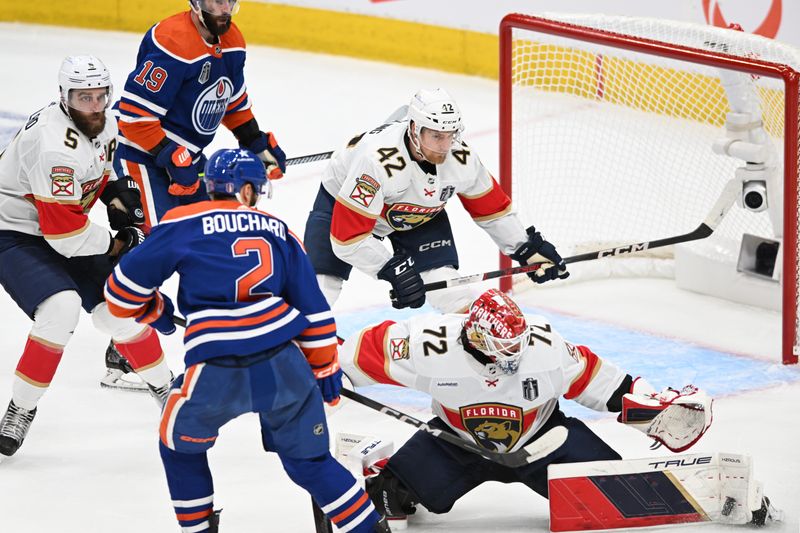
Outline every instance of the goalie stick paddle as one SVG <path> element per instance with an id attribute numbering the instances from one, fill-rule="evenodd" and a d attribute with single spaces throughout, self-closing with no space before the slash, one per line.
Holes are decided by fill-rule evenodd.
<path id="1" fill-rule="evenodd" d="M 704 221 L 694 230 L 684 234 L 655 240 L 636 243 L 576 255 L 565 258 L 564 262 L 568 264 L 629 254 L 638 252 L 701 239 L 709 237 L 715 230 L 737 198 L 741 183 L 733 180 L 728 182 L 711 210 Z M 476 283 L 486 280 L 506 277 L 538 270 L 544 263 L 534 263 L 519 266 L 428 283 L 424 285 L 425 291 L 430 291 Z M 393 296 L 393 290 L 389 294 Z"/>
<path id="2" fill-rule="evenodd" d="M 418 428 L 457 447 L 476 454 L 486 459 L 507 467 L 515 468 L 529 464 L 542 458 L 553 452 L 565 442 L 568 434 L 567 428 L 560 426 L 556 426 L 539 437 L 534 442 L 515 452 L 503 453 L 493 452 L 463 439 L 456 435 L 429 426 L 424 422 L 351 390 L 343 388 L 339 391 L 341 395 L 356 402 Z"/>

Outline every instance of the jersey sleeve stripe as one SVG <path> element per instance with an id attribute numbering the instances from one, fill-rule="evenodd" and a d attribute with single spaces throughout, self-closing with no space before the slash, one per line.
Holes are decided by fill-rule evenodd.
<path id="1" fill-rule="evenodd" d="M 512 212 L 510 204 L 506 209 L 489 215 L 475 217 L 472 219 L 476 222 L 484 222 L 494 220 L 502 217 Z"/>
<path id="2" fill-rule="evenodd" d="M 134 282 L 124 274 L 118 265 L 113 269 L 113 274 L 120 287 L 123 287 L 130 292 L 137 293 L 141 295 L 150 295 L 154 292 L 155 288 L 146 288 Z"/>
<path id="3" fill-rule="evenodd" d="M 127 100 L 140 106 L 151 112 L 155 115 L 161 116 L 165 116 L 168 111 L 167 109 L 147 100 L 144 98 L 128 91 L 123 91 L 121 97 L 121 104 Z"/>
<path id="4" fill-rule="evenodd" d="M 371 234 L 375 226 L 377 215 L 371 215 L 356 209 L 344 203 L 337 199 L 334 207 L 331 225 L 331 238 L 341 245 L 353 244 L 355 242 L 362 240 Z"/>
<path id="5" fill-rule="evenodd" d="M 139 304 L 149 302 L 152 298 L 152 293 L 148 295 L 138 295 L 130 291 L 126 290 L 126 288 L 120 286 L 116 280 L 113 272 L 106 282 L 107 290 L 116 297 L 121 298 L 128 302 Z"/>
<path id="6" fill-rule="evenodd" d="M 402 386 L 401 384 L 390 377 L 390 358 L 385 351 L 388 344 L 388 335 L 389 327 L 395 323 L 391 321 L 385 321 L 377 326 L 364 330 L 359 336 L 354 358 L 354 364 L 363 374 L 380 383 Z"/>
<path id="7" fill-rule="evenodd" d="M 501 214 L 510 209 L 511 200 L 496 181 L 492 178 L 492 188 L 488 191 L 479 195 L 471 196 L 459 194 L 459 197 L 464 207 L 473 219 L 478 220 L 485 220 L 502 216 Z"/>
<path id="8" fill-rule="evenodd" d="M 324 336 L 329 337 L 335 335 L 336 329 L 335 322 L 324 326 L 312 327 L 308 328 L 301 333 L 301 337 L 305 338 L 306 337 Z"/>
<path id="9" fill-rule="evenodd" d="M 58 229 L 51 227 L 49 223 L 44 224 L 40 218 L 40 225 L 44 238 L 48 240 L 58 240 L 71 238 L 80 235 L 89 229 L 91 222 L 87 219 L 81 227 L 74 230 L 62 232 L 58 232 Z M 63 223 L 65 224 L 69 221 L 65 221 Z"/>
<path id="10" fill-rule="evenodd" d="M 133 115 L 137 117 L 154 117 L 153 113 L 152 113 L 141 108 L 125 102 L 121 101 L 119 105 L 119 109 L 126 112 L 130 115 Z"/>
<path id="11" fill-rule="evenodd" d="M 167 133 L 162 129 L 160 120 L 130 121 L 120 119 L 118 124 L 120 132 L 128 139 L 140 147 L 146 152 L 148 152 L 158 145 Z"/>
<path id="12" fill-rule="evenodd" d="M 229 112 L 244 102 L 248 97 L 247 93 L 245 92 L 237 97 L 235 96 L 231 98 L 232 102 L 226 108 L 227 112 Z"/>
<path id="13" fill-rule="evenodd" d="M 312 323 L 312 324 L 316 322 L 320 322 L 334 318 L 332 310 L 318 313 L 306 315 L 307 320 Z"/>
<path id="14" fill-rule="evenodd" d="M 585 346 L 577 346 L 578 349 L 585 363 L 582 371 L 571 384 L 568 390 L 563 396 L 567 399 L 572 399 L 580 395 L 588 386 L 600 370 L 602 362 L 597 355 Z"/>
<path id="15" fill-rule="evenodd" d="M 222 121 L 223 125 L 228 129 L 232 130 L 239 126 L 248 122 L 254 118 L 249 102 L 248 100 L 248 105 L 241 109 L 227 112 Z"/>

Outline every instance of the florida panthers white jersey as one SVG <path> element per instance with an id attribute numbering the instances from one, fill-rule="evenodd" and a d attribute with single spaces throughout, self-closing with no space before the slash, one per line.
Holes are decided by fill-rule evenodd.
<path id="1" fill-rule="evenodd" d="M 335 254 L 344 261 L 373 276 L 391 258 L 391 253 L 372 235 L 385 236 L 393 232 L 413 230 L 431 220 L 444 209 L 449 199 L 456 195 L 477 224 L 486 230 L 504 253 L 510 254 L 527 240 L 525 230 L 512 209 L 510 199 L 483 165 L 476 154 L 464 143 L 451 151 L 443 164 L 436 165 L 434 173 L 428 173 L 411 157 L 406 141 L 407 120 L 386 124 L 352 139 L 345 148 L 335 153 L 323 176 L 323 187 L 336 199 L 331 227 L 331 239 Z"/>
<path id="2" fill-rule="evenodd" d="M 483 365 L 463 349 L 461 338 L 462 325 L 466 315 L 420 315 L 402 322 L 387 321 L 365 329 L 347 340 L 340 349 L 340 365 L 356 386 L 380 383 L 409 387 L 429 394 L 432 398 L 432 411 L 462 437 L 493 451 L 503 452 L 516 451 L 532 438 L 556 409 L 559 397 L 573 400 L 594 410 L 607 411 L 606 403 L 622 383 L 627 374 L 613 364 L 602 360 L 587 347 L 573 345 L 561 338 L 543 316 L 525 315 L 530 331 L 530 345 L 522 355 L 518 372 L 512 375 L 503 374 L 493 364 Z"/>
<path id="3" fill-rule="evenodd" d="M 59 104 L 55 102 L 28 117 L 27 122 L 0 156 L 0 230 L 10 230 L 44 237 L 55 250 L 66 256 L 103 254 L 108 250 L 111 238 L 107 229 L 89 222 L 87 214 L 110 177 L 116 179 L 112 167 L 117 131 L 116 121 L 110 112 L 106 112 L 105 128 L 96 138 L 90 139 L 80 131 Z"/>

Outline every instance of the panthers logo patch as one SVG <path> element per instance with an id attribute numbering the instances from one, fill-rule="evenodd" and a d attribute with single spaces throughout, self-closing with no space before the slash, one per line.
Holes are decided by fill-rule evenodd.
<path id="1" fill-rule="evenodd" d="M 473 437 L 479 446 L 495 452 L 507 452 L 517 443 L 522 433 L 523 417 L 522 409 L 518 407 L 499 403 L 489 403 L 485 404 L 476 404 L 460 407 L 460 413 L 463 424 L 466 429 Z"/>
<path id="2" fill-rule="evenodd" d="M 384 216 L 388 224 L 396 231 L 404 231 L 412 229 L 425 223 L 433 219 L 439 212 L 443 210 L 444 205 L 432 207 L 428 207 L 411 204 L 398 203 L 389 207 Z"/>
<path id="3" fill-rule="evenodd" d="M 409 350 L 409 340 L 408 336 L 403 338 L 391 338 L 389 342 L 390 346 L 391 356 L 392 360 L 400 360 L 409 359 L 410 355 Z"/>

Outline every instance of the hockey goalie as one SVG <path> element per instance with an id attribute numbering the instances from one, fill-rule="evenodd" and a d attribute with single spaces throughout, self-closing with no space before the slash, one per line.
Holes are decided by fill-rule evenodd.
<path id="1" fill-rule="evenodd" d="M 695 385 L 657 391 L 642 378 L 634 378 L 587 347 L 564 341 L 544 317 L 524 314 L 509 296 L 491 289 L 472 302 L 467 315 L 424 315 L 399 322 L 387 321 L 363 329 L 342 344 L 340 365 L 356 387 L 378 383 L 412 388 L 431 395 L 434 417 L 391 456 L 376 457 L 374 442 L 350 456 L 369 458 L 365 467 L 367 490 L 377 509 L 391 520 L 395 530 L 420 504 L 433 513 L 447 513 L 459 498 L 485 481 L 520 482 L 550 501 L 552 530 L 585 530 L 709 521 L 735 524 L 762 523 L 780 518 L 750 474 L 749 458 L 720 454 L 706 454 L 693 462 L 677 456 L 648 461 L 626 461 L 579 419 L 567 416 L 558 408 L 561 397 L 595 410 L 618 413 L 618 421 L 648 435 L 656 446 L 682 453 L 696 443 L 712 424 L 712 399 Z M 525 450 L 537 459 L 513 469 L 438 437 L 430 428 L 452 434 L 492 452 L 512 454 Z M 647 484 L 656 474 L 671 483 L 660 491 Z M 635 522 L 607 519 L 630 512 L 645 519 Z M 640 492 L 619 489 L 638 475 Z M 605 495 L 604 488 L 614 486 L 620 494 Z M 684 470 L 673 476 L 676 465 Z M 572 469 L 566 472 L 556 470 L 562 466 Z"/>

